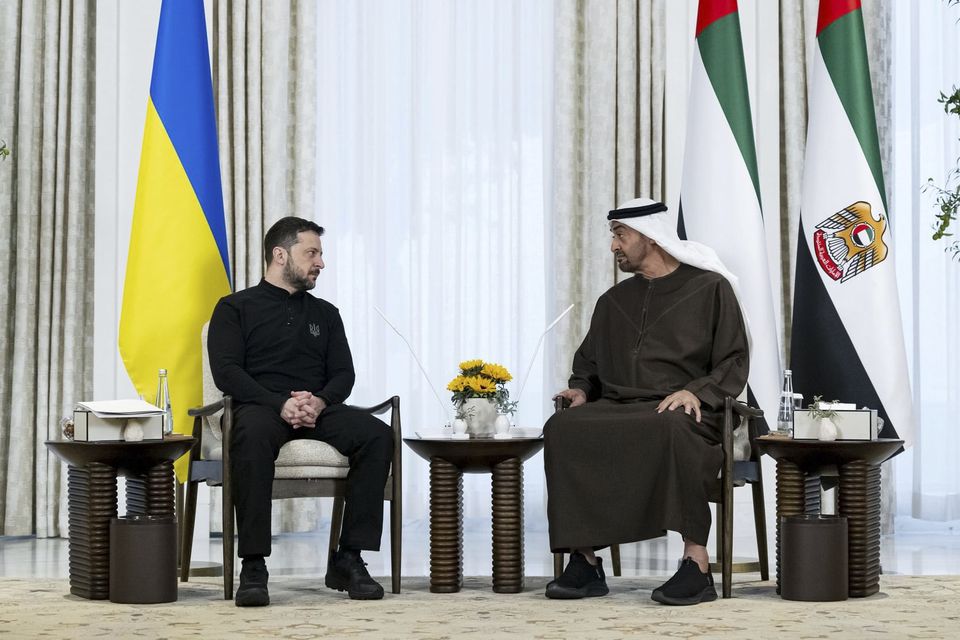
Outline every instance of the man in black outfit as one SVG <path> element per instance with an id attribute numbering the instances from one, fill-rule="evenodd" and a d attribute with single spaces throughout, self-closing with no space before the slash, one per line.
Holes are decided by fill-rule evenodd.
<path id="1" fill-rule="evenodd" d="M 330 556 L 325 580 L 326 587 L 348 592 L 351 599 L 382 599 L 384 589 L 370 577 L 360 556 L 360 550 L 379 550 L 383 519 L 383 493 L 394 449 L 392 430 L 375 417 L 343 405 L 356 380 L 351 355 L 340 314 L 334 305 L 305 293 L 314 287 L 323 265 L 321 239 L 323 228 L 303 218 L 285 217 L 272 226 L 264 238 L 266 273 L 258 285 L 222 298 L 215 307 L 208 331 L 208 350 L 213 377 L 219 389 L 232 396 L 235 404 L 232 439 L 230 448 L 232 484 L 238 523 L 238 554 L 242 559 L 240 585 L 235 598 L 236 606 L 266 606 L 269 602 L 265 559 L 271 551 L 271 496 L 275 461 L 282 445 L 296 438 L 311 438 L 329 443 L 350 460 L 340 549 Z"/>

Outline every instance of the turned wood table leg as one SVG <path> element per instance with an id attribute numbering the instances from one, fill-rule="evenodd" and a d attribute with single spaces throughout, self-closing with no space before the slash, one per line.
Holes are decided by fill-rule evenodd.
<path id="1" fill-rule="evenodd" d="M 435 593 L 447 593 L 458 592 L 462 586 L 462 555 L 463 533 L 462 513 L 463 497 L 463 480 L 461 470 L 454 465 L 440 458 L 434 457 L 430 461 L 430 590 Z"/>
<path id="2" fill-rule="evenodd" d="M 150 468 L 145 474 L 127 477 L 126 484 L 126 515 L 145 515 L 175 519 L 176 513 L 174 482 L 174 467 L 172 461 L 163 461 Z"/>
<path id="3" fill-rule="evenodd" d="M 776 591 L 779 595 L 781 588 L 781 518 L 803 514 L 805 501 L 805 476 L 798 466 L 786 460 L 778 460 L 776 467 L 776 536 L 777 584 Z"/>
<path id="4" fill-rule="evenodd" d="M 519 593 L 523 588 L 523 505 L 522 462 L 517 458 L 511 458 L 495 465 L 492 469 L 492 521 L 493 591 L 500 593 Z"/>
<path id="5" fill-rule="evenodd" d="M 849 597 L 867 597 L 879 591 L 880 560 L 880 514 L 881 508 L 880 469 L 879 465 L 870 465 L 862 461 L 854 461 L 841 466 L 839 470 L 840 477 L 838 515 L 846 517 L 848 522 L 848 555 Z"/>
<path id="6" fill-rule="evenodd" d="M 116 471 L 112 466 L 93 462 L 82 468 L 68 466 L 69 565 L 70 593 L 88 599 L 107 599 L 109 595 L 109 529 L 111 519 L 117 516 L 117 494 Z"/>

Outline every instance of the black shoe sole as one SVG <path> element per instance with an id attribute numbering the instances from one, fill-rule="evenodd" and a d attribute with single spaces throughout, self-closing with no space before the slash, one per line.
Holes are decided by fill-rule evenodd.
<path id="1" fill-rule="evenodd" d="M 366 593 L 367 592 L 351 592 L 349 589 L 349 583 L 336 578 L 328 574 L 325 577 L 325 586 L 329 588 L 342 592 L 347 592 L 350 599 L 361 600 L 378 600 L 383 599 L 384 593 L 382 589 L 378 591 Z"/>
<path id="2" fill-rule="evenodd" d="M 605 583 L 597 581 L 588 584 L 580 588 L 566 587 L 553 583 L 548 584 L 545 593 L 546 597 L 552 599 L 579 599 L 589 597 L 598 597 L 608 595 L 609 589 Z"/>
<path id="3" fill-rule="evenodd" d="M 699 604 L 705 602 L 715 601 L 718 596 L 714 587 L 709 586 L 699 593 L 688 597 L 679 598 L 667 596 L 660 590 L 656 590 L 651 594 L 651 599 L 662 604 L 677 606 L 686 606 Z"/>
<path id="4" fill-rule="evenodd" d="M 253 587 L 251 588 L 238 590 L 235 597 L 235 605 L 238 607 L 257 607 L 268 606 L 270 603 L 269 595 L 267 589 L 259 587 Z"/>

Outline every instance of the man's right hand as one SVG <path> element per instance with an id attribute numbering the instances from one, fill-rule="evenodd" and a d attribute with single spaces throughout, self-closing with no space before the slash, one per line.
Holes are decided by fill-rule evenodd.
<path id="1" fill-rule="evenodd" d="M 576 388 L 571 389 L 566 389 L 559 392 L 552 398 L 555 400 L 561 397 L 569 401 L 569 406 L 570 408 L 582 405 L 587 402 L 587 398 L 586 394 L 583 390 Z"/>

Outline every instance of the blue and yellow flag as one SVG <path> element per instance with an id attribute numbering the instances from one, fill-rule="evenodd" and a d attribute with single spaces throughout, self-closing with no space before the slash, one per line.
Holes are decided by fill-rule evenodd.
<path id="1" fill-rule="evenodd" d="M 152 402 L 160 368 L 167 368 L 175 431 L 189 434 L 193 427 L 186 410 L 202 404 L 202 381 L 200 331 L 219 298 L 229 293 L 231 285 L 206 26 L 202 0 L 164 0 L 162 4 L 147 111 L 120 318 L 119 347 L 125 367 L 138 392 Z M 182 460 L 177 469 L 182 478 L 186 463 Z"/>

